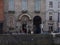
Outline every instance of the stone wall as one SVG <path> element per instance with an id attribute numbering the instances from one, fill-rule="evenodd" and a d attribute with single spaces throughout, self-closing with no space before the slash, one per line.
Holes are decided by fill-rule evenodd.
<path id="1" fill-rule="evenodd" d="M 56 34 L 55 37 L 53 37 L 54 44 L 56 45 L 60 45 L 60 34 Z"/>
<path id="2" fill-rule="evenodd" d="M 7 34 L 9 35 L 2 34 L 4 35 L 0 35 L 0 45 L 60 45 L 60 33 L 59 35 L 55 35 L 55 37 L 51 36 L 53 35 L 47 34 L 31 34 L 33 35 L 29 34 L 28 35 L 26 34 L 17 35 L 13 34 L 15 35 Z"/>
<path id="3" fill-rule="evenodd" d="M 29 35 L 25 34 L 26 35 L 20 34 L 22 35 L 0 35 L 0 45 L 53 45 L 52 35 L 48 35 L 38 34 L 32 34 L 34 35 L 27 34 Z"/>

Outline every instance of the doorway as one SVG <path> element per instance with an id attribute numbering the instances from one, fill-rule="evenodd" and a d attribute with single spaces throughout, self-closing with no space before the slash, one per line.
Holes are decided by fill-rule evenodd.
<path id="1" fill-rule="evenodd" d="M 21 33 L 25 33 L 28 34 L 30 30 L 29 25 L 30 27 L 29 23 L 30 25 L 30 17 L 27 15 L 23 15 L 21 18 L 21 23 L 20 21 L 21 25 Z"/>
<path id="2" fill-rule="evenodd" d="M 0 34 L 3 34 L 3 23 L 0 23 Z"/>
<path id="3" fill-rule="evenodd" d="M 40 16 L 35 16 L 33 19 L 33 24 L 34 34 L 38 34 L 41 33 L 41 25 L 42 21 Z"/>

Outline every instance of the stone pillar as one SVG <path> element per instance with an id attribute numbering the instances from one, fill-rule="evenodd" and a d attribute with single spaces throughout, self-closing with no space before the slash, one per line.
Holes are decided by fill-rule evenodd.
<path id="1" fill-rule="evenodd" d="M 41 24 L 41 33 L 43 33 L 43 24 Z"/>
<path id="2" fill-rule="evenodd" d="M 28 35 L 28 28 L 29 30 L 28 25 L 29 24 L 26 25 L 27 33 Z"/>

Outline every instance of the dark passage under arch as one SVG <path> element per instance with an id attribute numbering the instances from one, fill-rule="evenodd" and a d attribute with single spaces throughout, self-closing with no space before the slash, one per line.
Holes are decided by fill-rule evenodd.
<path id="1" fill-rule="evenodd" d="M 41 33 L 41 25 L 42 21 L 40 16 L 35 16 L 33 19 L 33 23 L 34 29 L 34 33 L 37 34 Z"/>

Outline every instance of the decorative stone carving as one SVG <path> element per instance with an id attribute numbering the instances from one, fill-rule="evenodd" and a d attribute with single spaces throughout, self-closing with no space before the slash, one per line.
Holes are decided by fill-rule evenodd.
<path id="1" fill-rule="evenodd" d="M 24 14 L 18 17 L 20 18 L 17 19 L 21 20 L 23 16 L 24 17 L 28 17 L 30 21 L 31 19 L 30 15 Z"/>

